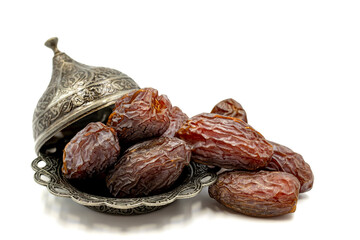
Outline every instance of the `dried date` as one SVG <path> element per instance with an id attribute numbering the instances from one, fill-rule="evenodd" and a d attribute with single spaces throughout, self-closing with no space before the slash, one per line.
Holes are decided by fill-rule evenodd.
<path id="1" fill-rule="evenodd" d="M 179 107 L 175 106 L 171 109 L 170 114 L 170 124 L 168 128 L 164 133 L 162 136 L 174 137 L 176 132 L 177 132 L 182 125 L 189 119 L 187 115 L 183 112 L 182 111 Z"/>
<path id="2" fill-rule="evenodd" d="M 311 190 L 312 186 L 313 186 L 314 176 L 309 164 L 304 161 L 303 157 L 299 154 L 293 151 L 289 148 L 284 146 L 277 143 L 272 142 L 268 141 L 273 145 L 274 153 L 271 160 L 268 165 L 264 168 L 265 170 L 276 171 L 281 171 L 293 174 L 299 180 L 301 185 L 300 189 L 300 193 L 302 193 Z"/>
<path id="3" fill-rule="evenodd" d="M 209 187 L 209 195 L 223 205 L 233 210 L 249 216 L 260 217 L 271 217 L 283 215 L 289 213 L 295 212 L 299 193 L 300 183 L 297 178 L 291 174 L 283 172 L 275 172 L 267 171 L 253 172 L 234 171 L 221 173 L 216 182 Z"/>
<path id="4" fill-rule="evenodd" d="M 116 197 L 140 197 L 159 193 L 171 187 L 181 174 L 185 166 L 189 164 L 191 155 L 190 149 L 184 141 L 180 139 L 172 137 L 161 137 L 155 139 L 149 140 L 136 144 L 125 151 L 124 154 L 115 166 L 113 170 L 111 170 L 106 178 L 106 184 L 111 194 Z"/>
<path id="5" fill-rule="evenodd" d="M 301 184 L 300 193 L 305 192 L 311 190 L 313 185 L 314 177 L 310 166 L 306 163 L 301 155 L 282 145 L 268 141 L 273 145 L 274 153 L 270 162 L 264 169 L 274 171 L 282 171 L 290 173 L 297 177 Z M 220 102 L 212 109 L 211 113 L 216 113 L 221 115 L 235 117 L 247 122 L 247 117 L 246 113 L 241 104 L 233 99 L 229 98 L 224 100 Z"/>
<path id="6" fill-rule="evenodd" d="M 229 98 L 221 101 L 215 105 L 211 112 L 212 113 L 218 114 L 231 117 L 238 118 L 246 122 L 247 122 L 247 115 L 244 109 L 240 103 L 231 98 Z"/>
<path id="7" fill-rule="evenodd" d="M 107 168 L 115 163 L 120 152 L 120 147 L 115 130 L 99 122 L 90 123 L 83 129 L 77 133 L 65 147 L 63 153 L 63 163 L 62 172 L 66 178 L 75 179 L 80 179 L 91 178 L 104 172 Z"/>
<path id="8" fill-rule="evenodd" d="M 239 119 L 210 113 L 203 113 L 189 119 L 177 132 L 176 136 L 186 141 L 192 147 L 192 159 L 197 162 L 208 165 L 216 166 L 231 169 L 240 169 L 253 170 L 264 167 L 268 164 L 273 153 L 272 145 L 258 132 L 245 122 Z"/>
<path id="9" fill-rule="evenodd" d="M 170 111 L 172 107 L 171 103 L 166 95 L 158 95 L 158 90 L 151 88 L 142 88 L 144 89 L 135 90 L 123 96 L 116 101 L 114 110 L 110 115 L 108 119 L 107 125 L 114 128 L 117 132 L 120 143 L 127 143 L 132 142 L 132 143 L 154 137 L 159 137 L 168 129 L 170 122 Z"/>

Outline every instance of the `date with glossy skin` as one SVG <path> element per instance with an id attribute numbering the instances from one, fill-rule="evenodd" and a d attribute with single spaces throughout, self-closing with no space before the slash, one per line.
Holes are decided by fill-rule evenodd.
<path id="1" fill-rule="evenodd" d="M 203 113 L 189 119 L 178 131 L 176 136 L 186 141 L 191 146 L 192 152 L 192 160 L 203 164 L 231 169 L 238 169 L 255 170 L 266 166 L 270 160 L 273 153 L 272 145 L 258 132 L 245 122 L 239 119 L 210 113 Z"/>
<path id="2" fill-rule="evenodd" d="M 301 185 L 300 189 L 300 193 L 302 193 L 311 190 L 314 180 L 314 176 L 309 164 L 304 161 L 303 157 L 299 154 L 293 151 L 289 148 L 274 142 L 269 142 L 272 144 L 274 151 L 272 158 L 268 165 L 264 168 L 265 170 L 276 171 L 281 171 L 293 174 L 299 180 Z"/>
<path id="3" fill-rule="evenodd" d="M 244 122 L 248 122 L 247 119 L 247 115 L 242 105 L 235 100 L 231 98 L 229 98 L 221 101 L 215 105 L 211 112 L 212 113 L 218 114 L 231 117 L 238 118 L 244 121 Z"/>
<path id="4" fill-rule="evenodd" d="M 71 179 L 84 179 L 93 177 L 102 173 L 109 167 L 113 165 L 117 160 L 117 158 L 120 153 L 120 147 L 115 130 L 107 126 L 100 122 L 93 122 L 95 123 L 90 123 L 83 129 L 77 133 L 65 147 L 63 153 L 63 164 L 62 171 L 65 177 Z"/>
<path id="5" fill-rule="evenodd" d="M 111 194 L 116 197 L 141 197 L 156 194 L 166 190 L 174 184 L 181 174 L 185 166 L 189 164 L 191 156 L 190 148 L 187 145 L 183 140 L 173 137 L 161 137 L 155 139 L 149 140 L 136 144 L 125 151 L 125 152 L 113 170 L 111 170 L 106 178 L 106 184 Z"/>
<path id="6" fill-rule="evenodd" d="M 214 184 L 209 187 L 209 195 L 223 205 L 237 212 L 247 215 L 257 217 L 271 217 L 283 215 L 289 213 L 295 212 L 300 188 L 300 183 L 297 178 L 291 174 L 283 172 L 260 171 L 258 172 L 231 171 L 222 173 L 218 176 L 218 180 Z"/>
<path id="7" fill-rule="evenodd" d="M 166 95 L 158 95 L 158 90 L 151 88 L 142 88 L 144 89 L 135 90 L 123 96 L 116 101 L 114 110 L 108 119 L 107 125 L 114 128 L 117 132 L 120 143 L 126 142 L 127 143 L 133 143 L 150 138 L 161 136 L 168 128 L 170 123 L 170 111 L 172 107 L 171 103 Z"/>
<path id="8" fill-rule="evenodd" d="M 184 123 L 189 119 L 188 117 L 179 107 L 175 106 L 171 108 L 170 115 L 170 124 L 168 128 L 164 133 L 162 136 L 174 137 L 176 132 L 177 132 Z"/>

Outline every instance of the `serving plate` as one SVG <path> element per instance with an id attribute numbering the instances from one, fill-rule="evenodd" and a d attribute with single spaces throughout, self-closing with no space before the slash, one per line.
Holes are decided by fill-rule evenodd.
<path id="1" fill-rule="evenodd" d="M 35 182 L 41 185 L 46 186 L 49 192 L 59 197 L 65 197 L 70 198 L 77 203 L 96 211 L 104 213 L 123 215 L 134 215 L 148 213 L 158 210 L 170 204 L 178 199 L 185 199 L 194 197 L 201 191 L 203 187 L 213 184 L 217 178 L 216 172 L 220 169 L 216 168 L 211 168 L 205 165 L 192 162 L 184 170 L 181 176 L 171 189 L 163 193 L 151 196 L 134 198 L 116 198 L 109 196 L 101 182 L 95 183 L 93 182 L 84 184 L 80 182 L 72 182 L 64 177 L 61 170 L 62 164 L 61 156 L 54 156 L 41 154 L 33 160 L 31 166 L 35 172 L 34 177 Z"/>
<path id="2" fill-rule="evenodd" d="M 35 142 L 35 151 L 38 157 L 32 161 L 32 167 L 35 172 L 34 178 L 37 183 L 46 187 L 53 194 L 60 197 L 67 197 L 84 206 L 100 212 L 115 214 L 128 215 L 148 213 L 159 209 L 177 200 L 193 197 L 200 192 L 203 187 L 212 184 L 217 178 L 216 172 L 218 169 L 195 163 L 191 163 L 183 172 L 181 176 L 171 189 L 161 194 L 138 198 L 114 198 L 108 193 L 103 179 L 81 181 L 69 180 L 64 177 L 61 170 L 62 164 L 62 152 L 65 146 L 75 134 L 85 127 L 90 122 L 106 122 L 113 109 L 116 100 L 127 93 L 140 88 L 134 80 L 125 74 L 117 70 L 103 67 L 90 66 L 76 61 L 57 48 L 58 38 L 54 37 L 47 40 L 44 44 L 54 51 L 53 70 L 49 85 L 38 102 L 33 115 L 33 134 Z"/>

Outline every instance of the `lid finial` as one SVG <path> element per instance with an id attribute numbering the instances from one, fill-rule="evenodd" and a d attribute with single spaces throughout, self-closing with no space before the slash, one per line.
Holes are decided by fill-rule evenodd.
<path id="1" fill-rule="evenodd" d="M 61 53 L 60 52 L 57 47 L 58 39 L 57 37 L 54 37 L 49 39 L 45 42 L 45 46 L 46 46 L 53 50 L 54 54 L 56 55 L 57 53 Z"/>

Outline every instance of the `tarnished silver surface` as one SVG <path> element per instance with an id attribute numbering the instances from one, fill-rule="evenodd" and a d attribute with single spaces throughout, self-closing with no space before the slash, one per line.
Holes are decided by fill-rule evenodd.
<path id="1" fill-rule="evenodd" d="M 35 149 L 38 156 L 31 164 L 35 172 L 34 179 L 38 184 L 46 186 L 50 193 L 60 197 L 67 197 L 80 204 L 96 211 L 113 214 L 130 215 L 148 213 L 160 209 L 178 199 L 191 198 L 198 194 L 204 186 L 212 184 L 217 179 L 216 170 L 200 164 L 192 163 L 185 169 L 179 180 L 171 190 L 161 194 L 147 197 L 135 198 L 113 198 L 106 190 L 106 186 L 97 188 L 90 184 L 85 184 L 89 189 L 63 177 L 61 169 L 62 165 L 62 151 L 66 143 L 80 130 L 90 122 L 98 121 L 106 122 L 116 100 L 121 96 L 134 89 L 139 89 L 138 85 L 128 76 L 114 69 L 88 66 L 75 61 L 57 48 L 58 38 L 51 38 L 44 44 L 54 51 L 53 70 L 51 80 L 45 92 L 38 102 L 33 117 L 33 134 L 35 141 Z M 92 184 L 98 185 L 97 181 Z M 39 163 L 45 165 L 40 167 Z"/>
<path id="2" fill-rule="evenodd" d="M 131 215 L 148 213 L 162 208 L 173 202 L 177 199 L 184 199 L 194 197 L 201 191 L 203 187 L 213 184 L 217 178 L 216 172 L 219 168 L 209 168 L 204 165 L 191 162 L 190 166 L 186 168 L 180 182 L 172 189 L 164 193 L 152 196 L 135 198 L 118 198 L 99 196 L 81 191 L 72 185 L 70 181 L 64 177 L 61 171 L 62 162 L 60 157 L 39 154 L 41 155 L 32 161 L 32 167 L 35 172 L 34 177 L 35 181 L 39 184 L 47 187 L 50 193 L 60 197 L 69 197 L 74 201 L 93 210 L 105 213 L 124 215 Z"/>
<path id="3" fill-rule="evenodd" d="M 38 102 L 33 117 L 33 136 L 35 140 L 35 150 L 37 154 L 40 152 L 41 147 L 55 135 L 60 133 L 63 129 L 67 127 L 86 116 L 99 110 L 113 105 L 117 98 L 130 91 L 139 87 L 132 79 L 120 71 L 108 68 L 87 66 L 74 60 L 57 48 L 58 38 L 51 38 L 44 44 L 54 51 L 52 76 L 49 85 Z"/>

